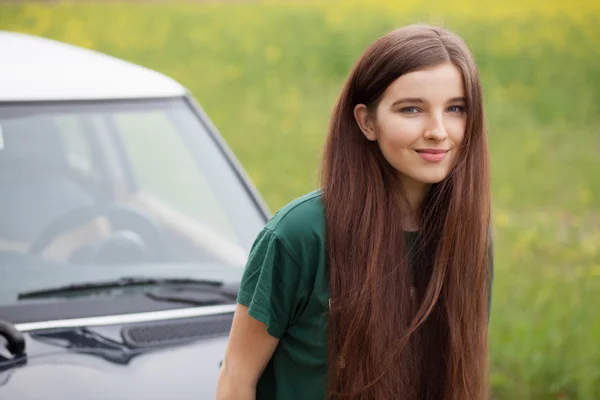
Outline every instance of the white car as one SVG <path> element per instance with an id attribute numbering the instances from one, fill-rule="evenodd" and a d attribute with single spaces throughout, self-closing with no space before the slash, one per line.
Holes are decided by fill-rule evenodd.
<path id="1" fill-rule="evenodd" d="M 0 346 L 0 398 L 7 399 L 214 399 L 220 363 L 224 352 L 244 264 L 254 238 L 270 217 L 267 207 L 220 135 L 185 87 L 157 72 L 100 53 L 39 37 L 0 31 L 0 332 L 7 346 Z"/>

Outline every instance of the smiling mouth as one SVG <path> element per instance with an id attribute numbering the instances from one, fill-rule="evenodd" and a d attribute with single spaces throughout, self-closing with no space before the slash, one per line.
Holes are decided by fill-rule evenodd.
<path id="1" fill-rule="evenodd" d="M 418 150 L 414 150 L 419 153 L 438 154 L 446 153 L 450 150 L 446 149 L 416 149 Z"/>
<path id="2" fill-rule="evenodd" d="M 414 151 L 416 151 L 423 160 L 430 162 L 441 162 L 446 156 L 449 150 L 441 149 L 418 149 Z"/>

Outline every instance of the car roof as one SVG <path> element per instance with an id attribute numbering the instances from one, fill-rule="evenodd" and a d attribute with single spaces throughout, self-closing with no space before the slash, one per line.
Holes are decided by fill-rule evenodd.
<path id="1" fill-rule="evenodd" d="M 187 94 L 186 89 L 174 80 L 158 72 L 105 54 L 46 38 L 16 32 L 0 31 L 0 53 L 2 60 L 0 64 L 0 101 L 12 102 L 129 99 L 177 97 Z"/>

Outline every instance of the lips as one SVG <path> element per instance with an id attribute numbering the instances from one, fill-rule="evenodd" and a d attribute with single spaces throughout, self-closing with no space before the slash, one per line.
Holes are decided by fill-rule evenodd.
<path id="1" fill-rule="evenodd" d="M 443 149 L 418 149 L 414 151 L 416 151 L 423 160 L 430 162 L 441 162 L 446 156 L 449 150 Z"/>

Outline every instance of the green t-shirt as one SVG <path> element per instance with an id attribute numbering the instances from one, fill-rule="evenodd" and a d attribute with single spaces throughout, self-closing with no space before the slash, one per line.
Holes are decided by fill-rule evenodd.
<path id="1" fill-rule="evenodd" d="M 269 334 L 281 340 L 257 384 L 257 400 L 312 400 L 324 398 L 327 380 L 327 314 L 329 301 L 328 276 L 325 253 L 325 215 L 320 191 L 314 191 L 293 201 L 278 211 L 259 234 L 251 250 L 243 276 L 237 302 L 248 307 L 250 316 L 266 324 Z"/>

